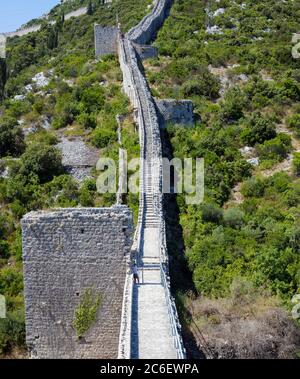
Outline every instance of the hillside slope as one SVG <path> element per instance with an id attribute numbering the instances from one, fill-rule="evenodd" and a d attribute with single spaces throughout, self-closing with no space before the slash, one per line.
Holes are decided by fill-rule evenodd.
<path id="1" fill-rule="evenodd" d="M 182 195 L 177 196 L 182 237 L 184 246 L 180 252 L 180 235 L 175 243 L 171 232 L 169 244 L 175 270 L 186 259 L 192 274 L 195 291 L 191 296 L 179 294 L 179 301 L 182 305 L 182 317 L 186 324 L 186 344 L 194 338 L 208 356 L 235 358 L 272 358 L 295 357 L 300 348 L 299 330 L 290 315 L 292 297 L 300 291 L 300 241 L 299 226 L 300 194 L 299 163 L 300 61 L 292 57 L 292 34 L 297 32 L 300 7 L 295 1 L 221 1 L 175 0 L 170 16 L 159 34 L 155 44 L 159 51 L 159 57 L 148 62 L 146 71 L 154 95 L 160 98 L 184 98 L 193 100 L 198 120 L 192 129 L 170 124 L 164 135 L 175 157 L 205 157 L 205 202 L 197 206 L 187 206 Z M 174 228 L 174 214 L 169 227 Z M 191 345 L 191 354 L 196 354 Z M 176 271 L 173 276 L 176 282 Z"/>

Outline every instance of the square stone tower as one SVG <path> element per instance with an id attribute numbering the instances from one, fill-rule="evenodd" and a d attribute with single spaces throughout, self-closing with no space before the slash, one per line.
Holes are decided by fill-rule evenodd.
<path id="1" fill-rule="evenodd" d="M 126 206 L 117 206 L 110 208 L 76 208 L 34 212 L 28 214 L 22 219 L 25 305 L 26 313 L 26 340 L 33 358 L 86 358 L 105 359 L 117 357 L 124 285 L 127 266 L 127 258 L 131 250 L 132 214 Z M 79 337 L 75 326 L 76 314 L 87 292 L 101 299 L 91 326 Z"/>
<path id="2" fill-rule="evenodd" d="M 94 28 L 95 49 L 95 53 L 96 57 L 100 57 L 107 54 L 117 54 L 118 27 L 103 26 L 95 23 Z"/>

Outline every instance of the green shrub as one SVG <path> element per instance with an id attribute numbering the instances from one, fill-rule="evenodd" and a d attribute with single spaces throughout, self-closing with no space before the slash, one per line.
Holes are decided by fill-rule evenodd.
<path id="1" fill-rule="evenodd" d="M 83 184 L 80 190 L 79 200 L 81 205 L 85 207 L 93 207 L 94 205 L 94 198 L 96 191 L 96 183 L 94 180 L 88 179 Z"/>
<path id="2" fill-rule="evenodd" d="M 55 147 L 49 146 L 41 143 L 37 143 L 29 146 L 25 153 L 21 156 L 21 166 L 20 173 L 25 176 L 28 176 L 33 174 L 37 175 L 41 183 L 46 182 L 50 180 L 55 176 L 62 174 L 64 170 L 61 161 L 61 154 Z"/>
<path id="3" fill-rule="evenodd" d="M 243 110 L 245 103 L 245 99 L 243 94 L 239 88 L 235 87 L 229 90 L 228 90 L 221 105 L 221 109 L 220 114 L 221 120 L 229 123 L 232 122 L 236 121 L 242 118 L 244 114 Z"/>
<path id="4" fill-rule="evenodd" d="M 245 124 L 246 128 L 242 131 L 241 136 L 242 141 L 247 145 L 252 146 L 258 143 L 262 143 L 265 141 L 272 139 L 276 137 L 276 131 L 274 123 L 268 118 L 262 117 L 260 113 L 256 113 L 247 120 Z"/>
<path id="5" fill-rule="evenodd" d="M 84 112 L 77 116 L 76 121 L 85 128 L 87 129 L 90 128 L 94 129 L 95 128 L 97 123 L 96 118 L 97 117 L 93 114 L 86 113 Z"/>
<path id="6" fill-rule="evenodd" d="M 21 348 L 25 349 L 25 325 L 23 312 L 8 312 L 6 319 L 0 319 L 0 355 L 8 353 L 15 347 Z"/>
<path id="7" fill-rule="evenodd" d="M 267 183 L 268 187 L 273 188 L 279 193 L 283 193 L 290 188 L 292 180 L 288 173 L 283 172 L 279 172 L 268 178 Z"/>
<path id="8" fill-rule="evenodd" d="M 9 256 L 9 245 L 7 241 L 3 240 L 1 241 L 0 239 L 0 259 L 7 259 Z"/>
<path id="9" fill-rule="evenodd" d="M 259 155 L 262 160 L 268 160 L 281 161 L 287 157 L 287 155 L 291 150 L 292 145 L 291 144 L 291 137 L 286 134 L 282 133 L 280 133 L 277 137 L 271 140 L 265 141 L 263 144 L 258 146 L 257 148 Z"/>
<path id="10" fill-rule="evenodd" d="M 296 131 L 297 135 L 300 136 L 300 114 L 295 114 L 291 116 L 290 116 L 287 121 L 288 126 Z"/>
<path id="11" fill-rule="evenodd" d="M 76 308 L 73 322 L 73 326 L 79 339 L 81 337 L 88 331 L 95 321 L 98 309 L 101 305 L 102 299 L 102 295 L 94 293 L 93 289 L 86 289 L 84 293 L 81 297 L 80 302 L 77 308 Z"/>
<path id="12" fill-rule="evenodd" d="M 215 99 L 219 97 L 220 84 L 216 77 L 212 74 L 206 69 L 202 69 L 200 74 L 199 74 L 194 78 L 185 82 L 182 87 L 182 92 L 186 97 L 190 97 L 195 95 L 202 96 L 212 99 Z"/>
<path id="13" fill-rule="evenodd" d="M 16 296 L 20 294 L 22 292 L 23 288 L 23 278 L 22 273 L 18 271 L 13 267 L 5 267 L 1 269 L 0 270 L 0 292 L 1 294 L 5 294 L 7 296 Z"/>
<path id="14" fill-rule="evenodd" d="M 203 204 L 201 207 L 202 216 L 202 220 L 205 222 L 212 222 L 218 224 L 222 221 L 223 215 L 222 209 L 221 209 L 216 206 L 212 204 Z"/>
<path id="15" fill-rule="evenodd" d="M 224 213 L 224 220 L 225 224 L 229 226 L 234 228 L 238 228 L 242 226 L 244 222 L 244 214 L 240 209 L 236 208 L 228 208 Z"/>
<path id="16" fill-rule="evenodd" d="M 7 155 L 18 156 L 23 152 L 25 148 L 24 137 L 22 130 L 18 127 L 17 128 L 17 123 L 15 119 L 2 119 L 0 122 L 0 157 Z"/>
<path id="17" fill-rule="evenodd" d="M 116 133 L 113 131 L 99 127 L 97 127 L 94 131 L 92 136 L 92 140 L 93 144 L 94 145 L 99 148 L 103 148 L 116 141 Z"/>
<path id="18" fill-rule="evenodd" d="M 254 177 L 252 178 L 251 178 L 245 182 L 242 188 L 242 194 L 247 197 L 261 197 L 264 195 L 265 187 L 266 189 L 266 184 L 264 180 L 258 177 Z"/>

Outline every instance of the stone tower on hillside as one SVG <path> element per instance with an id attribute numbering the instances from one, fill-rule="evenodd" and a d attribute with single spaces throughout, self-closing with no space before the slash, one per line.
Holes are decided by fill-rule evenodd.
<path id="1" fill-rule="evenodd" d="M 32 357 L 41 358 L 87 358 L 104 359 L 117 357 L 124 285 L 127 267 L 127 257 L 131 249 L 132 217 L 131 213 L 126 206 L 117 206 L 110 208 L 84 208 L 62 209 L 51 211 L 31 212 L 22 219 L 26 322 L 26 338 Z M 91 319 L 91 325 L 86 329 L 86 319 Z"/>
<path id="2" fill-rule="evenodd" d="M 95 49 L 95 53 L 96 57 L 99 57 L 108 54 L 117 54 L 118 27 L 102 26 L 98 24 L 95 24 L 94 29 Z"/>

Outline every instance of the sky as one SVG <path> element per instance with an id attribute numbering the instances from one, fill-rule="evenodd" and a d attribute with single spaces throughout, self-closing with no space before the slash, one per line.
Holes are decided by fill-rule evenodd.
<path id="1" fill-rule="evenodd" d="M 0 0 L 0 32 L 9 32 L 14 31 L 20 27 L 23 24 L 29 21 L 34 18 L 38 18 L 60 2 L 59 0 Z"/>

